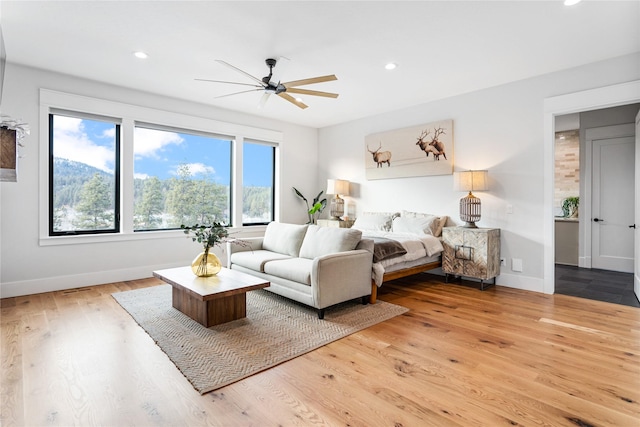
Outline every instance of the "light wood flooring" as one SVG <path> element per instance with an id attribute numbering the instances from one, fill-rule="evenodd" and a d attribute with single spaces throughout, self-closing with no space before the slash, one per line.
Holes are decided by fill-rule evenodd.
<path id="1" fill-rule="evenodd" d="M 199 395 L 155 343 L 112 298 L 110 293 L 160 284 L 155 278 L 1 300 L 1 426 L 13 426 L 365 426 L 640 426 L 640 309 L 561 295 L 546 295 L 496 286 L 482 292 L 464 284 L 446 284 L 438 277 L 424 274 L 384 284 L 378 299 L 409 307 L 411 311 L 207 395 Z"/>

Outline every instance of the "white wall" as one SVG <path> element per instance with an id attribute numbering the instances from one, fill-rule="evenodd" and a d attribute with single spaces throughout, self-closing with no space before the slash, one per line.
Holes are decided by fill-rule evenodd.
<path id="1" fill-rule="evenodd" d="M 51 246 L 40 246 L 38 224 L 39 210 L 48 208 L 39 204 L 39 175 L 47 172 L 39 169 L 40 135 L 38 91 L 42 88 L 169 111 L 282 132 L 285 138 L 281 146 L 280 221 L 305 223 L 307 219 L 304 206 L 290 188 L 294 185 L 307 195 L 317 191 L 317 160 L 307 154 L 317 151 L 318 129 L 268 120 L 264 118 L 158 96 L 8 63 L 6 68 L 4 90 L 0 111 L 15 118 L 20 118 L 30 124 L 31 134 L 25 139 L 20 158 L 17 183 L 0 182 L 0 296 L 5 297 L 148 277 L 154 269 L 184 265 L 192 260 L 200 248 L 180 232 L 167 233 L 167 237 L 98 243 L 91 243 Z M 250 235 L 243 233 L 233 235 L 240 237 Z"/>
<path id="2" fill-rule="evenodd" d="M 452 192 L 452 175 L 366 181 L 364 166 L 365 151 L 364 138 L 369 134 L 447 119 L 454 119 L 454 162 L 456 170 L 477 169 L 489 169 L 491 191 L 477 194 L 482 199 L 482 219 L 478 225 L 482 227 L 497 227 L 501 229 L 501 256 L 508 260 L 507 267 L 503 267 L 497 282 L 502 285 L 544 292 L 544 239 L 545 227 L 544 180 L 544 98 L 640 79 L 640 54 L 634 54 L 433 102 L 326 128 L 320 130 L 319 147 L 319 183 L 337 177 L 351 181 L 356 194 L 346 200 L 359 212 L 368 211 L 412 210 L 450 215 L 459 225 L 458 203 L 463 194 Z M 513 272 L 510 267 L 512 258 L 523 259 L 523 272 Z M 513 205 L 513 214 L 507 214 L 507 205 Z"/>

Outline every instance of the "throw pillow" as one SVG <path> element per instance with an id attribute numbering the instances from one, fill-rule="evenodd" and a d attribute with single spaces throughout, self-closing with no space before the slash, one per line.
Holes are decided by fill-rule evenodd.
<path id="1" fill-rule="evenodd" d="M 304 238 L 300 251 L 300 257 L 311 259 L 328 254 L 352 250 L 356 248 L 362 237 L 362 231 L 354 229 L 321 227 L 314 225 L 310 225 Z"/>
<path id="2" fill-rule="evenodd" d="M 301 246 L 308 226 L 302 225 L 274 222 L 270 222 L 267 226 L 263 240 L 262 249 L 294 257 L 298 257 Z"/>

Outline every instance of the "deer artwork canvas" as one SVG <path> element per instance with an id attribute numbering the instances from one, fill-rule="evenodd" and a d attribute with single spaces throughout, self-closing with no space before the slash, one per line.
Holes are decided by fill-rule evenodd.
<path id="1" fill-rule="evenodd" d="M 365 164 L 366 178 L 370 180 L 435 175 L 453 174 L 453 120 L 449 119 L 405 128 L 367 135 L 365 139 Z"/>

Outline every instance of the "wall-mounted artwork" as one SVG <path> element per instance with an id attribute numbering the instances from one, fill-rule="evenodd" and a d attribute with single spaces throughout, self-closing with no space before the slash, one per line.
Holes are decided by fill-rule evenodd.
<path id="1" fill-rule="evenodd" d="M 449 119 L 411 127 L 367 135 L 365 139 L 365 162 L 366 178 L 370 180 L 435 175 L 453 174 L 453 120 Z"/>

